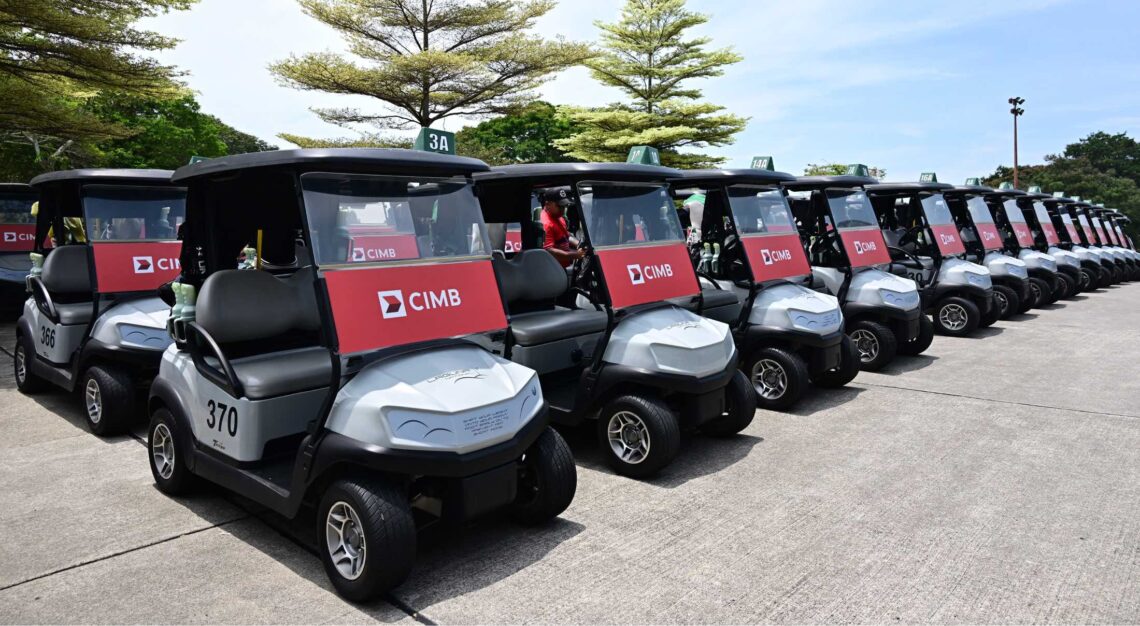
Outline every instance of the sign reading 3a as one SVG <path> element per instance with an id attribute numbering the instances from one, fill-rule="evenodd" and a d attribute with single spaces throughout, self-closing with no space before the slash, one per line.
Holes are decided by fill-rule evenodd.
<path id="1" fill-rule="evenodd" d="M 420 132 L 416 139 L 414 146 L 415 150 L 425 151 L 443 154 L 456 154 L 456 139 L 454 133 L 424 127 Z"/>

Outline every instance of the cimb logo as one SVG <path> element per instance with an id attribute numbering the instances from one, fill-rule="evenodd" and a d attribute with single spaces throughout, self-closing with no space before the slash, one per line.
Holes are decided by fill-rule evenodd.
<path id="1" fill-rule="evenodd" d="M 632 285 L 641 285 L 656 279 L 672 277 L 673 275 L 671 264 L 641 265 L 632 264 L 626 266 Z"/>
<path id="2" fill-rule="evenodd" d="M 863 254 L 877 251 L 877 244 L 873 241 L 857 241 L 854 242 L 854 248 L 857 254 L 861 255 Z"/>
<path id="3" fill-rule="evenodd" d="M 792 261 L 792 256 L 790 250 L 786 249 L 779 250 L 761 249 L 761 254 L 764 265 L 772 265 L 779 262 Z"/>
<path id="4" fill-rule="evenodd" d="M 420 312 L 438 309 L 458 307 L 462 305 L 462 300 L 458 289 L 453 288 L 434 291 L 410 291 L 405 298 L 404 290 L 394 290 L 378 291 L 377 294 L 383 319 L 390 319 L 407 317 L 409 309 L 414 312 Z"/>
<path id="5" fill-rule="evenodd" d="M 951 244 L 955 242 L 956 238 L 952 235 L 941 233 L 939 234 L 940 239 L 943 244 Z"/>
<path id="6" fill-rule="evenodd" d="M 180 270 L 180 261 L 176 258 L 160 258 L 156 260 L 151 256 L 132 256 L 133 271 L 137 274 L 150 274 L 154 273 L 156 269 L 164 271 Z"/>
<path id="7" fill-rule="evenodd" d="M 35 236 L 30 233 L 28 233 L 9 231 L 3 232 L 3 241 L 6 243 L 11 243 L 23 241 L 33 241 Z"/>
<path id="8" fill-rule="evenodd" d="M 372 248 L 354 247 L 352 250 L 352 262 L 377 261 L 397 259 L 397 251 L 393 248 Z"/>

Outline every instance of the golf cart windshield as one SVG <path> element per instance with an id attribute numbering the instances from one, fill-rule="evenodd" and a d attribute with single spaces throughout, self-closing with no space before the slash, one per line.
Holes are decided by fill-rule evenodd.
<path id="1" fill-rule="evenodd" d="M 177 239 L 178 229 L 185 219 L 186 190 L 181 188 L 97 185 L 85 185 L 83 189 L 83 208 L 88 240 L 93 242 L 106 241 L 171 241 Z"/>
<path id="2" fill-rule="evenodd" d="M 740 185 L 729 187 L 728 192 L 731 209 L 738 233 L 742 235 L 766 233 L 790 233 L 796 231 L 791 210 L 782 191 L 758 187 Z"/>
<path id="3" fill-rule="evenodd" d="M 1100 219 L 1097 217 L 1093 217 L 1092 222 L 1094 229 L 1097 234 L 1098 239 L 1103 245 L 1107 245 L 1109 243 L 1101 223 Z"/>
<path id="4" fill-rule="evenodd" d="M 951 255 L 964 253 L 965 249 L 944 196 L 939 193 L 934 193 L 921 198 L 921 205 L 929 227 L 939 250 L 943 255 Z"/>
<path id="5" fill-rule="evenodd" d="M 1003 202 L 1003 206 L 1006 212 L 1008 218 L 1011 223 L 1025 224 L 1026 222 L 1023 214 L 1016 200 L 1017 199 L 1010 199 Z"/>
<path id="6" fill-rule="evenodd" d="M 1070 237 L 1071 243 L 1078 245 L 1082 244 L 1082 239 L 1076 227 L 1073 222 L 1072 217 L 1066 212 L 1062 210 L 1060 213 L 1060 217 Z"/>
<path id="7" fill-rule="evenodd" d="M 943 196 L 936 193 L 922 198 L 921 202 L 928 224 L 932 226 L 940 226 L 953 225 L 953 219 L 950 211 Z"/>
<path id="8" fill-rule="evenodd" d="M 1020 247 L 1027 248 L 1032 248 L 1034 243 L 1032 234 L 1025 219 L 1024 215 L 1016 200 L 1011 198 L 1003 202 L 1003 207 L 1008 220 L 1014 233 L 1016 241 Z"/>
<path id="9" fill-rule="evenodd" d="M 37 193 L 30 191 L 25 192 L 0 192 L 0 224 L 34 224 L 35 220 L 31 213 L 31 209 L 37 198 Z"/>
<path id="10" fill-rule="evenodd" d="M 1092 245 L 1099 245 L 1099 241 L 1088 220 L 1087 216 L 1083 214 L 1078 214 L 1078 220 L 1079 222 L 1088 242 Z"/>
<path id="11" fill-rule="evenodd" d="M 1034 212 L 1037 219 L 1048 244 L 1055 245 L 1059 243 L 1059 238 L 1054 227 L 1051 219 L 1045 206 L 1042 202 L 1033 202 Z"/>
<path id="12" fill-rule="evenodd" d="M 426 259 L 487 257 L 490 250 L 486 229 L 471 183 L 465 178 L 414 178 L 358 174 L 308 173 L 301 176 L 306 215 L 313 245 L 314 260 L 321 266 Z"/>
<path id="13" fill-rule="evenodd" d="M 849 228 L 878 227 L 878 222 L 872 206 L 865 192 L 858 190 L 826 189 L 826 195 L 829 207 L 836 226 L 840 231 Z"/>
<path id="14" fill-rule="evenodd" d="M 993 219 L 988 206 L 984 199 L 978 195 L 968 198 L 966 205 L 984 250 L 997 250 L 1003 247 L 1002 239 Z"/>
<path id="15" fill-rule="evenodd" d="M 582 209 L 587 224 L 591 245 L 597 248 L 656 242 L 683 242 L 684 236 L 678 215 L 666 185 L 600 182 L 582 182 L 577 185 Z"/>

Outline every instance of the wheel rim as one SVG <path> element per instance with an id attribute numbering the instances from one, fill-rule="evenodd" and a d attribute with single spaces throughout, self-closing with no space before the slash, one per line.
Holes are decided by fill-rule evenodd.
<path id="1" fill-rule="evenodd" d="M 159 476 L 165 481 L 173 475 L 175 459 L 174 441 L 170 431 L 166 424 L 160 423 L 154 428 L 151 439 L 151 451 L 155 469 Z"/>
<path id="2" fill-rule="evenodd" d="M 1036 302 L 1041 303 L 1042 292 L 1039 286 L 1036 283 L 1032 282 L 1030 284 L 1030 288 Z"/>
<path id="3" fill-rule="evenodd" d="M 326 521 L 326 542 L 329 555 L 339 574 L 347 580 L 356 580 L 363 572 L 366 560 L 366 546 L 361 522 L 359 517 L 350 504 L 339 500 L 330 508 Z"/>
<path id="4" fill-rule="evenodd" d="M 1009 302 L 1004 293 L 995 290 L 994 295 L 999 307 L 999 313 L 1002 317 L 1007 314 L 1009 309 Z"/>
<path id="5" fill-rule="evenodd" d="M 22 346 L 18 345 L 16 347 L 14 361 L 16 382 L 20 385 L 23 385 L 27 374 L 26 369 L 26 359 L 24 350 Z"/>
<path id="6" fill-rule="evenodd" d="M 855 343 L 861 361 L 865 363 L 872 361 L 880 354 L 880 344 L 876 335 L 868 330 L 858 329 L 851 334 L 851 338 Z"/>
<path id="7" fill-rule="evenodd" d="M 1079 284 L 1081 289 L 1086 290 L 1091 282 L 1090 278 L 1088 274 L 1083 271 L 1080 275 L 1080 280 Z"/>
<path id="8" fill-rule="evenodd" d="M 610 418 L 607 428 L 608 440 L 612 451 L 622 462 L 633 465 L 639 464 L 647 458 L 651 444 L 648 428 L 640 417 L 634 413 L 627 411 L 619 411 Z"/>
<path id="9" fill-rule="evenodd" d="M 946 328 L 953 331 L 957 331 L 966 327 L 968 315 L 964 307 L 956 303 L 952 303 L 943 306 L 939 312 L 939 319 L 941 324 Z"/>
<path id="10" fill-rule="evenodd" d="M 96 379 L 89 379 L 85 387 L 85 403 L 89 420 L 94 424 L 99 424 L 102 414 L 102 404 L 101 391 Z"/>
<path id="11" fill-rule="evenodd" d="M 778 399 L 786 393 L 788 385 L 788 376 L 782 365 L 773 359 L 759 359 L 753 367 L 751 376 L 753 384 L 760 396 L 769 400 Z"/>

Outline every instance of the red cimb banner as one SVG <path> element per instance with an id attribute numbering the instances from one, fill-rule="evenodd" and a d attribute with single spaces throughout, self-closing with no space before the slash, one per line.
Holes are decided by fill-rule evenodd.
<path id="1" fill-rule="evenodd" d="M 798 234 L 759 234 L 740 237 L 755 281 L 761 282 L 809 274 L 811 270 L 799 238 Z"/>
<path id="2" fill-rule="evenodd" d="M 419 258 L 418 244 L 414 234 L 393 234 L 391 235 L 366 235 L 354 236 L 350 238 L 347 262 L 358 263 L 414 259 Z"/>
<path id="3" fill-rule="evenodd" d="M 1074 225 L 1069 221 L 1063 221 L 1064 225 L 1069 235 L 1072 244 L 1077 245 L 1081 245 L 1081 239 L 1079 235 L 1078 231 Z"/>
<path id="4" fill-rule="evenodd" d="M 1019 246 L 1024 247 L 1032 248 L 1034 243 L 1031 230 L 1027 224 L 1023 223 L 1011 222 L 1014 233 Z"/>
<path id="5" fill-rule="evenodd" d="M 660 245 L 641 245 L 632 247 L 603 249 L 596 252 L 600 262 L 613 307 L 620 308 L 697 294 L 699 287 L 687 248 L 682 242 Z"/>
<path id="6" fill-rule="evenodd" d="M 328 270 L 322 273 L 327 287 L 341 354 L 349 354 L 429 340 L 459 336 L 505 328 L 507 323 L 491 262 L 482 261 Z"/>
<path id="7" fill-rule="evenodd" d="M 1103 229 L 1106 233 L 1109 241 L 1115 246 L 1119 246 L 1119 242 L 1116 237 L 1116 235 L 1112 227 L 1104 223 Z"/>
<path id="8" fill-rule="evenodd" d="M 0 252 L 33 252 L 35 240 L 35 224 L 0 224 Z M 47 247 L 50 247 L 50 239 L 47 243 Z"/>
<path id="9" fill-rule="evenodd" d="M 841 229 L 840 234 L 843 244 L 852 267 L 861 267 L 882 264 L 888 264 L 891 260 L 887 245 L 879 228 L 873 226 L 859 229 Z"/>
<path id="10" fill-rule="evenodd" d="M 937 225 L 930 227 L 933 236 L 940 253 L 944 256 L 960 254 L 965 252 L 965 248 L 956 226 L 952 225 Z"/>
<path id="11" fill-rule="evenodd" d="M 113 242 L 103 241 L 91 243 L 95 266 L 98 293 L 114 293 L 156 290 L 162 285 L 175 279 L 181 271 L 180 264 L 181 241 L 147 242 Z"/>
<path id="12" fill-rule="evenodd" d="M 983 247 L 986 250 L 997 250 L 1002 248 L 1003 244 L 1001 236 L 997 228 L 993 223 L 982 223 L 975 225 Z"/>
<path id="13" fill-rule="evenodd" d="M 1108 239 L 1100 221 L 1098 218 L 1093 218 L 1093 225 L 1095 229 L 1099 239 L 1101 245 L 1107 245 L 1110 243 Z"/>
<path id="14" fill-rule="evenodd" d="M 1050 245 L 1057 245 L 1060 241 L 1058 234 L 1054 226 L 1051 222 L 1041 222 L 1040 225 L 1047 242 Z"/>

